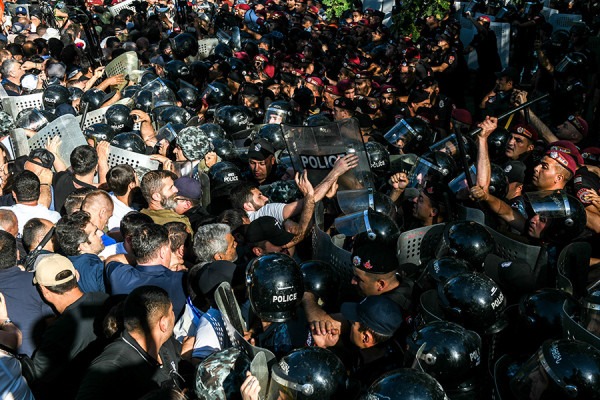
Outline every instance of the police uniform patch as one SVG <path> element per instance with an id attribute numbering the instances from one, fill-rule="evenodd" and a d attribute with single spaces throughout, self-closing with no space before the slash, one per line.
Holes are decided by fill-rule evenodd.
<path id="1" fill-rule="evenodd" d="M 511 264 L 512 266 L 512 262 L 510 261 L 505 262 L 501 263 L 501 267 L 504 268 L 506 268 L 510 266 Z"/>
<path id="2" fill-rule="evenodd" d="M 448 64 L 452 64 L 454 62 L 455 58 L 454 56 L 449 56 L 448 60 Z"/>
<path id="3" fill-rule="evenodd" d="M 261 144 L 259 143 L 257 143 L 254 148 L 255 151 L 260 151 L 261 149 Z"/>
<path id="4" fill-rule="evenodd" d="M 504 170 L 505 173 L 507 173 L 511 171 L 512 169 L 512 165 L 507 165 Z"/>
<path id="5" fill-rule="evenodd" d="M 361 263 L 361 258 L 359 256 L 355 256 L 353 259 L 353 265 L 356 266 L 360 265 Z"/>
<path id="6" fill-rule="evenodd" d="M 443 108 L 445 103 L 443 102 L 445 101 L 441 100 L 439 102 L 439 107 L 442 108 Z"/>

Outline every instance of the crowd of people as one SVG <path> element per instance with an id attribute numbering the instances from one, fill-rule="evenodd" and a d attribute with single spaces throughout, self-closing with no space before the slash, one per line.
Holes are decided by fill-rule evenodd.
<path id="1" fill-rule="evenodd" d="M 404 36 L 392 17 L 405 11 L 398 1 L 391 15 L 350 1 L 345 7 L 316 0 L 136 1 L 114 13 L 116 0 L 29 2 L 4 3 L 0 47 L 1 98 L 0 127 L 0 396 L 4 399 L 382 399 L 600 399 L 599 254 L 600 213 L 599 80 L 594 44 L 599 28 L 597 3 L 550 1 L 548 8 L 583 18 L 567 29 L 556 29 L 542 16 L 542 2 L 448 4 L 447 12 L 433 12 L 414 22 L 419 34 Z M 512 33 L 508 61 L 500 56 L 493 23 L 509 24 Z M 37 133 L 75 116 L 80 120 L 39 145 Z M 40 94 L 44 106 L 16 111 L 11 105 L 17 97 Z M 464 28 L 477 32 L 469 43 L 460 42 Z M 478 67 L 469 70 L 466 59 L 475 50 Z M 105 67 L 120 61 L 123 74 Z M 86 123 L 89 115 L 100 115 L 103 122 Z"/>

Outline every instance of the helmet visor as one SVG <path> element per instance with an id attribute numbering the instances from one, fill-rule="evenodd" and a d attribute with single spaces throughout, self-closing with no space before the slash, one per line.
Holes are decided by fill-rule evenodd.
<path id="1" fill-rule="evenodd" d="M 430 148 L 431 151 L 440 151 L 445 153 L 453 157 L 459 153 L 459 149 L 457 139 L 455 133 L 434 144 Z"/>
<path id="2" fill-rule="evenodd" d="M 588 331 L 596 336 L 600 336 L 600 304 L 596 301 L 591 301 L 591 299 L 584 299 L 582 303 L 581 320 L 580 324 Z"/>
<path id="3" fill-rule="evenodd" d="M 280 124 L 288 121 L 286 119 L 287 113 L 287 112 L 281 109 L 275 108 L 268 108 L 266 113 L 265 115 L 265 119 L 264 123 L 267 124 Z"/>
<path id="4" fill-rule="evenodd" d="M 285 374 L 284 370 L 277 364 L 272 367 L 271 378 L 269 386 L 269 393 L 267 397 L 268 400 L 292 400 L 297 399 L 300 394 L 308 398 L 314 393 L 314 387 L 310 384 L 300 384 Z"/>
<path id="5" fill-rule="evenodd" d="M 408 144 L 416 137 L 418 136 L 417 132 L 414 129 L 405 119 L 402 119 L 383 136 L 388 142 L 394 146 L 402 149 Z"/>
<path id="6" fill-rule="evenodd" d="M 537 215 L 549 218 L 559 218 L 569 216 L 572 212 L 571 207 L 566 192 L 562 191 L 544 191 L 530 192 L 525 194 L 533 210 Z"/>
<path id="7" fill-rule="evenodd" d="M 372 231 L 369 221 L 368 215 L 368 211 L 366 210 L 344 216 L 336 219 L 335 222 L 336 229 L 341 233 L 347 236 L 353 236 L 363 232 L 369 232 L 369 236 L 374 234 Z"/>
<path id="8" fill-rule="evenodd" d="M 552 373 L 543 355 L 542 348 L 524 364 L 510 381 L 510 386 L 513 393 L 518 399 L 537 400 L 557 400 L 566 398 L 565 393 L 554 381 L 551 377 Z"/>
<path id="9" fill-rule="evenodd" d="M 451 191 L 457 195 L 468 196 L 469 189 L 465 173 L 463 172 L 457 177 L 451 181 L 448 185 Z M 476 166 L 472 165 L 469 169 L 472 181 L 475 182 L 476 180 Z M 460 198 L 466 198 L 465 196 Z"/>
<path id="10" fill-rule="evenodd" d="M 18 119 L 15 124 L 16 127 L 30 130 L 34 131 L 38 131 L 45 127 L 49 122 L 47 118 L 41 113 L 37 110 L 33 110 L 25 114 Z"/>
<path id="11" fill-rule="evenodd" d="M 423 158 L 419 158 L 418 161 L 408 175 L 409 182 L 407 187 L 412 188 L 419 188 L 424 186 L 427 181 L 435 181 L 444 175 L 444 170 L 436 165 Z"/>
<path id="12" fill-rule="evenodd" d="M 378 211 L 390 216 L 395 210 L 394 204 L 388 196 L 375 194 L 371 188 L 364 188 L 366 189 L 347 190 L 337 192 L 337 199 L 340 207 L 344 214 L 349 214 L 370 209 Z"/>

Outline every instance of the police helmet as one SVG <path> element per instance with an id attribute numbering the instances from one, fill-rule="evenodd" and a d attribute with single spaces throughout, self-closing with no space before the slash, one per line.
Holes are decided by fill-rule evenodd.
<path id="1" fill-rule="evenodd" d="M 111 144 L 112 145 L 122 149 L 134 152 L 140 154 L 145 154 L 146 148 L 145 142 L 138 134 L 131 132 L 127 132 L 125 133 L 121 133 L 117 135 L 112 139 Z"/>
<path id="2" fill-rule="evenodd" d="M 487 228 L 480 224 L 472 221 L 457 221 L 447 223 L 444 229 L 443 240 L 440 244 L 439 255 L 444 255 L 448 253 L 469 262 L 474 269 L 478 270 L 482 270 L 484 261 L 486 256 L 494 251 L 496 246 L 494 238 Z"/>
<path id="3" fill-rule="evenodd" d="M 115 131 L 107 124 L 100 123 L 96 123 L 89 126 L 84 130 L 84 134 L 87 138 L 92 140 L 96 143 L 102 141 L 111 142 L 115 135 Z"/>
<path id="4" fill-rule="evenodd" d="M 42 96 L 43 104 L 45 109 L 56 109 L 59 105 L 69 103 L 70 101 L 70 94 L 69 90 L 65 87 L 60 85 L 52 85 L 45 89 Z"/>
<path id="5" fill-rule="evenodd" d="M 133 118 L 130 114 L 131 114 L 131 110 L 127 106 L 119 104 L 114 104 L 108 108 L 105 114 L 106 123 L 115 131 L 115 133 L 129 132 L 133 130 L 134 123 Z"/>
<path id="6" fill-rule="evenodd" d="M 382 376 L 370 386 L 366 399 L 371 400 L 449 400 L 439 382 L 434 379 L 431 375 L 412 369 L 396 369 Z"/>

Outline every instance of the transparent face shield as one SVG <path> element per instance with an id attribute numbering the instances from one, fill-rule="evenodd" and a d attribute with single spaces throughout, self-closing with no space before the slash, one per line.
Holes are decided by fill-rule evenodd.
<path id="1" fill-rule="evenodd" d="M 368 215 L 368 210 L 358 212 L 341 217 L 335 220 L 335 225 L 337 230 L 348 237 L 356 235 L 363 232 L 367 232 L 369 239 L 374 240 L 376 235 L 372 230 L 369 220 Z"/>
<path id="2" fill-rule="evenodd" d="M 269 393 L 266 400 L 293 400 L 298 398 L 298 395 L 309 397 L 314 393 L 314 387 L 310 384 L 301 384 L 286 375 L 285 370 L 279 365 L 283 364 L 287 368 L 287 364 L 281 362 L 272 367 L 271 376 L 271 380 L 269 386 Z"/>
<path id="3" fill-rule="evenodd" d="M 174 129 L 171 123 L 166 124 L 166 125 L 159 129 L 158 134 L 157 132 L 156 138 L 157 142 L 161 142 L 159 141 L 164 140 L 171 142 L 177 137 L 177 134 Z"/>
<path id="4" fill-rule="evenodd" d="M 600 337 L 600 292 L 595 292 L 582 300 L 582 308 L 581 312 L 580 325 L 584 327 L 588 331 L 596 336 Z"/>
<path id="5" fill-rule="evenodd" d="M 407 145 L 414 139 L 421 136 L 407 123 L 405 119 L 402 119 L 383 136 L 388 142 L 394 146 L 402 149 Z"/>
<path id="6" fill-rule="evenodd" d="M 370 209 L 374 210 L 378 209 L 383 213 L 390 216 L 395 210 L 394 204 L 391 199 L 387 196 L 376 193 L 375 194 L 372 188 L 364 188 L 366 189 L 347 190 L 337 192 L 337 199 L 340 207 L 344 214 L 349 214 Z"/>
<path id="7" fill-rule="evenodd" d="M 510 382 L 511 391 L 518 399 L 537 400 L 563 400 L 568 397 L 564 393 L 576 392 L 576 388 L 569 385 L 560 386 L 557 382 L 561 382 L 560 378 L 556 376 L 550 368 L 543 353 L 543 349 L 539 349 L 519 370 Z"/>
<path id="8" fill-rule="evenodd" d="M 538 191 L 536 192 L 530 192 L 525 194 L 526 197 L 535 213 L 541 217 L 552 218 L 561 218 L 570 215 L 572 211 L 565 191 Z"/>
<path id="9" fill-rule="evenodd" d="M 25 114 L 16 121 L 15 124 L 16 127 L 30 130 L 34 131 L 38 131 L 44 127 L 49 123 L 48 119 L 41 113 L 37 110 L 33 110 Z"/>
<path id="10" fill-rule="evenodd" d="M 422 158 L 419 158 L 418 161 L 408 175 L 409 182 L 407 186 L 409 188 L 420 188 L 424 186 L 426 182 L 439 180 L 439 176 L 440 177 L 444 176 L 444 170 L 438 166 Z"/>
<path id="11" fill-rule="evenodd" d="M 265 119 L 264 123 L 267 124 L 280 124 L 286 122 L 287 122 L 287 112 L 283 110 L 276 108 L 268 108 L 266 113 L 265 115 Z"/>
<path id="12" fill-rule="evenodd" d="M 152 108 L 158 108 L 156 107 L 175 105 L 176 103 L 176 98 L 174 93 L 165 84 L 160 77 L 143 86 L 142 90 L 146 90 L 152 93 Z"/>
<path id="13" fill-rule="evenodd" d="M 448 185 L 451 191 L 455 194 L 457 199 L 464 200 L 468 199 L 470 193 L 466 177 L 464 172 L 451 181 Z M 472 165 L 469 169 L 472 181 L 476 183 L 476 175 L 477 173 L 475 165 Z"/>
<path id="14" fill-rule="evenodd" d="M 445 153 L 453 157 L 453 158 L 458 155 L 460 151 L 458 145 L 457 139 L 455 133 L 434 144 L 428 148 L 432 151 L 440 151 Z"/>

